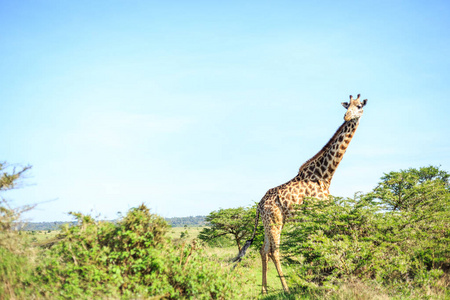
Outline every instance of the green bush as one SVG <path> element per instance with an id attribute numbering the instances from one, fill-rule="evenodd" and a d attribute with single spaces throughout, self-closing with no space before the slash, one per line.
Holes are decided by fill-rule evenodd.
<path id="1" fill-rule="evenodd" d="M 229 298 L 232 292 L 233 279 L 217 264 L 208 260 L 202 249 L 195 243 L 174 245 L 165 236 L 168 226 L 164 219 L 150 213 L 146 206 L 131 209 L 125 217 L 116 224 L 105 222 L 97 222 L 90 217 L 80 214 L 72 214 L 78 219 L 79 225 L 63 228 L 59 242 L 50 249 L 46 264 L 38 269 L 39 275 L 38 279 L 46 285 L 41 291 L 42 295 L 48 297 L 59 297 L 69 299 L 103 297 L 140 297 L 159 296 L 172 299 L 188 298 L 205 299 Z"/>
<path id="2" fill-rule="evenodd" d="M 426 290 L 433 289 L 437 292 L 444 292 L 448 285 L 448 275 L 450 263 L 450 193 L 446 182 L 440 179 L 416 181 L 407 188 L 406 197 L 400 197 L 401 201 L 393 201 L 394 196 L 386 200 L 371 193 L 367 195 L 356 195 L 354 199 L 332 198 L 322 201 L 308 198 L 300 208 L 296 222 L 287 226 L 283 233 L 285 242 L 282 246 L 288 262 L 293 266 L 295 276 L 290 276 L 293 283 L 304 289 L 335 289 L 344 283 L 356 280 L 364 281 L 373 280 L 398 292 L 409 292 L 413 290 Z M 442 278 L 447 278 L 447 282 L 442 282 Z M 381 190 L 375 190 L 379 196 Z"/>

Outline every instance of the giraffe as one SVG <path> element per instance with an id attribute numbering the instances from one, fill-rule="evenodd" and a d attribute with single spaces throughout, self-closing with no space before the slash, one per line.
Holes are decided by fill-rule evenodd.
<path id="1" fill-rule="evenodd" d="M 268 190 L 258 205 L 253 234 L 251 239 L 247 241 L 234 261 L 240 261 L 251 244 L 255 236 L 260 216 L 263 223 L 265 235 L 263 246 L 260 251 L 262 262 L 262 294 L 267 293 L 267 271 L 268 259 L 271 258 L 275 266 L 280 278 L 282 286 L 285 292 L 289 292 L 287 284 L 281 268 L 279 247 L 280 243 L 280 236 L 283 226 L 288 219 L 294 216 L 294 211 L 295 205 L 303 204 L 303 197 L 312 197 L 320 199 L 324 199 L 328 197 L 331 180 L 359 124 L 359 120 L 363 113 L 363 107 L 367 104 L 367 99 L 360 101 L 360 93 L 355 100 L 350 94 L 350 102 L 341 103 L 346 110 L 343 123 L 324 147 L 315 155 L 301 166 L 297 175 L 291 180 L 279 186 Z"/>

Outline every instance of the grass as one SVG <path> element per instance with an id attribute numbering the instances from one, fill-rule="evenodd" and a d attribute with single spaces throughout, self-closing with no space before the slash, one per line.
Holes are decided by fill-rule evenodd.
<path id="1" fill-rule="evenodd" d="M 206 247 L 206 253 L 209 255 L 210 259 L 222 263 L 224 268 L 230 268 L 230 271 L 236 272 L 245 278 L 238 298 L 243 299 L 282 299 L 286 296 L 282 290 L 281 283 L 274 265 L 269 263 L 267 278 L 268 286 L 268 296 L 261 296 L 262 268 L 259 252 L 254 249 L 249 250 L 244 260 L 233 270 L 231 269 L 234 265 L 231 261 L 237 254 L 239 249 L 235 246 L 221 248 L 217 247 Z M 175 227 L 170 230 L 168 235 L 176 241 L 183 240 L 187 242 L 190 242 L 195 239 L 203 228 L 204 227 Z M 181 237 L 183 233 L 188 233 L 182 239 Z M 284 268 L 288 271 L 288 268 Z"/>
<path id="2" fill-rule="evenodd" d="M 26 241 L 33 243 L 37 245 L 55 239 L 58 234 L 61 231 L 57 230 L 55 230 L 49 231 L 51 230 L 47 230 L 43 231 L 21 231 L 21 233 L 25 238 Z"/>
<path id="3" fill-rule="evenodd" d="M 232 272 L 236 272 L 245 278 L 238 298 L 245 299 L 284 299 L 278 297 L 286 297 L 283 292 L 278 274 L 275 268 L 272 264 L 269 264 L 267 278 L 269 291 L 267 296 L 261 296 L 262 268 L 259 252 L 254 249 L 250 249 L 245 258 Z M 223 268 L 230 268 L 230 272 L 234 264 L 230 261 L 237 255 L 238 251 L 236 246 L 235 246 L 221 248 L 217 247 L 206 247 L 206 251 L 210 258 L 211 259 L 223 264 Z M 183 240 L 189 243 L 197 237 L 203 227 L 174 227 L 169 230 L 168 235 L 175 241 Z M 285 268 L 287 272 L 289 269 Z"/>
<path id="4" fill-rule="evenodd" d="M 204 227 L 173 227 L 168 231 L 168 236 L 174 240 L 183 239 L 188 242 L 192 242 L 198 235 L 203 228 Z M 183 238 L 182 236 L 184 232 L 185 236 Z"/>

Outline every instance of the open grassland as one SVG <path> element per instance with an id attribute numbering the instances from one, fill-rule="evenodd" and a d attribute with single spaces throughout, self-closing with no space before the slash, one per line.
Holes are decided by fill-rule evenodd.
<path id="1" fill-rule="evenodd" d="M 173 240 L 182 239 L 188 242 L 192 242 L 193 240 L 197 238 L 198 235 L 203 228 L 204 227 L 174 227 L 170 228 L 167 235 Z"/>
<path id="2" fill-rule="evenodd" d="M 26 241 L 36 245 L 40 245 L 40 244 L 55 240 L 55 239 L 60 231 L 61 230 L 44 230 L 40 231 L 21 231 L 21 235 L 23 235 Z"/>

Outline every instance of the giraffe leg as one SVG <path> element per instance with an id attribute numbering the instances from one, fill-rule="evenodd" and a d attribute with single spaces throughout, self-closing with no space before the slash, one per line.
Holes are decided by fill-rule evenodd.
<path id="1" fill-rule="evenodd" d="M 289 292 L 289 289 L 282 271 L 280 260 L 280 250 L 279 252 L 280 239 L 281 231 L 283 226 L 281 225 L 272 225 L 272 227 L 271 236 L 269 237 L 270 241 L 270 247 L 269 256 L 272 260 L 275 265 L 277 271 L 281 281 L 282 286 L 285 292 Z"/>
<path id="2" fill-rule="evenodd" d="M 282 270 L 280 260 L 279 250 L 278 249 L 274 249 L 276 250 L 271 251 L 269 255 L 269 256 L 272 260 L 274 263 L 280 278 L 282 286 L 285 292 L 289 293 L 289 289 L 288 287 L 284 276 Z"/>
<path id="3" fill-rule="evenodd" d="M 266 236 L 263 246 L 260 251 L 262 262 L 262 294 L 267 294 L 267 271 L 268 261 L 269 247 L 269 243 Z"/>

